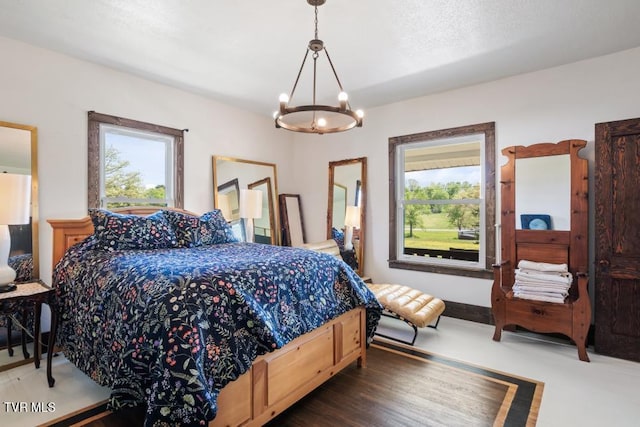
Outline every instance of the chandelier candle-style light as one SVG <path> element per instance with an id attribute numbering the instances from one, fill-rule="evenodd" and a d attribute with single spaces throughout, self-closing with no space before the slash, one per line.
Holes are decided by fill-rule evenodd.
<path id="1" fill-rule="evenodd" d="M 353 111 L 350 106 L 347 94 L 344 90 L 323 41 L 318 38 L 318 7 L 324 4 L 326 0 L 307 0 L 307 3 L 315 8 L 315 38 L 310 41 L 304 56 L 303 61 L 292 89 L 289 95 L 284 93 L 280 95 L 280 109 L 274 113 L 276 127 L 298 132 L 322 134 L 340 132 L 362 126 L 363 113 L 361 110 Z M 317 59 L 323 50 L 334 75 L 339 89 L 337 106 L 318 105 L 316 101 Z M 290 102 L 293 98 L 299 80 L 310 52 L 312 52 L 313 64 L 313 70 L 312 105 L 289 106 Z"/>

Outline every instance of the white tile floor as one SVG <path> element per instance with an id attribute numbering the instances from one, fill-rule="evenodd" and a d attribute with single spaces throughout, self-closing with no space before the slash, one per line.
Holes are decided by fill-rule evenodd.
<path id="1" fill-rule="evenodd" d="M 443 317 L 437 330 L 429 328 L 420 330 L 416 345 L 429 351 L 474 364 L 545 382 L 538 423 L 540 427 L 595 426 L 619 427 L 640 425 L 640 364 L 594 354 L 592 349 L 588 349 L 591 363 L 580 362 L 574 347 L 563 343 L 551 342 L 536 335 L 504 332 L 501 343 L 492 341 L 493 327 L 476 323 Z M 96 385 L 62 357 L 57 357 L 53 366 L 56 383 L 54 388 L 48 388 L 46 378 L 46 362 L 37 371 L 31 364 L 0 373 L 0 426 L 31 427 L 107 398 L 109 391 Z M 55 412 L 14 412 L 6 402 L 51 402 L 55 404 Z M 392 319 L 383 319 L 383 325 L 400 333 L 407 330 L 405 325 Z"/>

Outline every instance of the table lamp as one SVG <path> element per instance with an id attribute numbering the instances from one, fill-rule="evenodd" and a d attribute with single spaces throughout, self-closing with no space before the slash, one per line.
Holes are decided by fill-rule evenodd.
<path id="1" fill-rule="evenodd" d="M 360 208 L 356 206 L 346 206 L 345 223 L 345 229 L 344 250 L 353 250 L 353 229 L 360 226 Z"/>
<path id="2" fill-rule="evenodd" d="M 16 276 L 15 270 L 8 265 L 8 260 L 11 248 L 11 239 L 8 225 L 13 225 L 28 224 L 30 220 L 31 175 L 0 173 L 0 292 L 7 292 L 15 289 L 15 284 L 12 283 Z"/>
<path id="3" fill-rule="evenodd" d="M 240 202 L 239 211 L 240 217 L 245 220 L 246 236 L 246 242 L 254 242 L 254 219 L 258 219 L 262 217 L 262 212 L 263 208 L 262 203 L 262 191 L 258 190 L 240 189 Z"/>

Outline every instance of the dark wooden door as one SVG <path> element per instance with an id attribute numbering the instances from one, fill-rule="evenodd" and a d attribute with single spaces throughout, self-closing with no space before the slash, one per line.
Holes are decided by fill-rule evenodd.
<path id="1" fill-rule="evenodd" d="M 640 118 L 634 119 L 597 124 L 595 146 L 595 235 L 596 239 L 595 268 L 595 350 L 599 353 L 640 362 Z"/>

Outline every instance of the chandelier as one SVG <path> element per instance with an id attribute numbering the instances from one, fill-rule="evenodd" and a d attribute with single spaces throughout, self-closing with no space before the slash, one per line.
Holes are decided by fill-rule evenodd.
<path id="1" fill-rule="evenodd" d="M 318 38 L 318 7 L 324 4 L 326 0 L 307 0 L 307 3 L 315 8 L 315 38 L 310 41 L 304 56 L 301 66 L 290 94 L 284 93 L 280 95 L 279 104 L 279 110 L 274 113 L 275 123 L 276 128 L 283 128 L 291 131 L 320 134 L 340 132 L 362 126 L 363 113 L 361 110 L 353 111 L 350 106 L 347 93 L 344 91 L 328 52 L 323 41 Z M 316 103 L 317 60 L 323 50 L 336 80 L 339 89 L 337 106 L 321 105 Z M 289 102 L 292 100 L 305 65 L 310 52 L 313 59 L 313 70 L 312 105 L 289 106 Z"/>

